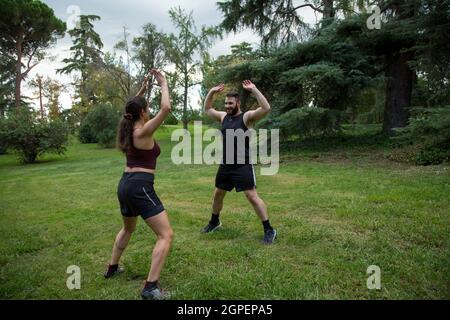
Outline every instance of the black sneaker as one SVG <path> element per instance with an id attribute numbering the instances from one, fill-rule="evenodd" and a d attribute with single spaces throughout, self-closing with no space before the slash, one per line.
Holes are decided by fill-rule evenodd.
<path id="1" fill-rule="evenodd" d="M 125 270 L 120 266 L 116 267 L 118 268 L 112 268 L 109 264 L 108 267 L 105 273 L 104 272 L 104 277 L 107 279 L 113 277 L 113 276 L 123 272 Z"/>
<path id="2" fill-rule="evenodd" d="M 264 235 L 263 242 L 265 244 L 272 244 L 274 242 L 277 235 L 277 233 L 275 229 L 268 229 L 264 231 Z"/>
<path id="3" fill-rule="evenodd" d="M 202 229 L 201 232 L 202 233 L 207 233 L 216 231 L 216 230 L 222 226 L 222 224 L 219 220 L 219 222 L 215 224 L 210 221 L 207 226 Z"/>
<path id="4" fill-rule="evenodd" d="M 151 289 L 147 288 L 145 288 L 145 286 L 141 292 L 141 296 L 143 300 L 162 300 L 170 298 L 170 293 L 160 288 L 159 284 L 158 282 L 157 287 Z"/>

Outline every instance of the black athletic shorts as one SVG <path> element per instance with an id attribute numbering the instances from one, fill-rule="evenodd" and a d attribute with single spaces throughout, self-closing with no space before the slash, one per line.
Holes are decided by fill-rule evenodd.
<path id="1" fill-rule="evenodd" d="M 215 186 L 220 189 L 231 191 L 234 187 L 238 193 L 239 192 L 256 188 L 256 179 L 253 167 L 254 166 L 250 164 L 238 165 L 240 166 L 232 165 L 225 165 L 221 164 L 216 175 Z"/>
<path id="2" fill-rule="evenodd" d="M 156 194 L 153 186 L 154 182 L 154 175 L 150 173 L 141 172 L 127 173 L 125 171 L 118 185 L 118 199 L 120 203 L 120 209 L 123 216 L 130 217 L 140 216 L 144 219 L 154 216 L 164 211 L 164 207 L 160 200 Z"/>

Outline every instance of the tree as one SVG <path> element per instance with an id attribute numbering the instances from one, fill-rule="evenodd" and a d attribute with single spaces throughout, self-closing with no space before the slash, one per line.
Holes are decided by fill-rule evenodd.
<path id="1" fill-rule="evenodd" d="M 167 58 L 165 52 L 164 44 L 166 37 L 164 33 L 158 32 L 155 25 L 148 23 L 142 27 L 142 34 L 134 38 L 132 43 L 133 59 L 137 65 L 139 82 L 143 81 L 144 77 L 152 68 L 161 69 L 164 67 L 167 62 Z M 149 83 L 149 88 L 146 94 L 146 98 L 150 99 L 153 90 L 153 83 Z"/>
<path id="2" fill-rule="evenodd" d="M 17 110 L 20 106 L 21 100 L 21 82 L 28 74 L 43 58 L 43 52 L 56 42 L 57 38 L 64 37 L 66 26 L 64 22 L 55 17 L 53 10 L 39 0 L 0 0 L 0 15 L 2 18 L 0 21 L 0 45 L 2 56 L 9 60 L 14 61 L 15 69 L 15 106 Z M 26 65 L 22 62 L 27 59 Z"/>
<path id="3" fill-rule="evenodd" d="M 59 99 L 62 92 L 66 91 L 66 87 L 62 84 L 56 80 L 48 78 L 45 84 L 46 86 L 45 94 L 48 101 L 48 110 L 49 108 L 48 116 L 50 120 L 57 120 L 61 118 L 61 105 Z"/>
<path id="4" fill-rule="evenodd" d="M 412 92 L 413 88 L 413 80 L 415 76 L 415 71 L 413 71 L 409 64 L 414 57 L 414 53 L 411 49 L 416 41 L 416 35 L 405 29 L 405 23 L 411 22 L 415 14 L 415 5 L 407 1 L 399 1 L 388 7 L 392 11 L 394 16 L 390 25 L 392 34 L 397 33 L 403 37 L 402 46 L 396 46 L 396 50 L 390 50 L 385 54 L 386 62 L 386 95 L 383 126 L 383 131 L 388 134 L 392 134 L 394 128 L 404 127 L 407 125 L 410 114 L 409 110 L 411 105 Z"/>
<path id="5" fill-rule="evenodd" d="M 179 7 L 170 9 L 169 12 L 172 22 L 178 31 L 177 35 L 172 34 L 167 38 L 166 43 L 167 52 L 170 59 L 175 65 L 176 72 L 180 74 L 181 87 L 183 88 L 183 113 L 182 120 L 184 129 L 187 129 L 188 119 L 188 91 L 190 87 L 199 84 L 194 78 L 199 72 L 200 63 L 196 56 L 204 54 L 211 45 L 214 38 L 222 35 L 217 28 L 203 26 L 199 34 L 193 18 L 192 11 L 188 14 Z"/>
<path id="6" fill-rule="evenodd" d="M 117 54 L 115 53 L 106 52 L 102 64 L 102 68 L 95 68 L 89 69 L 89 76 L 85 85 L 88 91 L 95 92 L 95 99 L 96 103 L 104 103 L 109 102 L 116 106 L 121 106 L 125 104 L 128 98 L 128 94 L 131 90 L 126 85 L 128 76 L 123 64 Z"/>
<path id="7" fill-rule="evenodd" d="M 436 106 L 442 106 L 448 104 L 450 100 L 450 86 L 449 86 L 450 72 L 450 8 L 445 1 L 431 0 L 427 0 L 419 7 L 416 25 L 421 32 L 421 35 L 416 43 L 416 61 L 411 65 L 418 70 L 416 88 L 418 91 L 416 97 L 416 103 L 429 107 Z"/>
<path id="8" fill-rule="evenodd" d="M 15 78 L 14 64 L 13 59 L 1 59 L 0 62 L 0 119 L 5 117 L 5 112 L 14 107 L 14 96 L 15 92 L 14 88 Z"/>
<path id="9" fill-rule="evenodd" d="M 317 0 L 312 3 L 307 3 L 295 5 L 293 0 L 229 0 L 216 3 L 224 15 L 221 25 L 227 32 L 231 31 L 235 32 L 243 28 L 250 28 L 256 31 L 261 38 L 261 46 L 267 47 L 283 45 L 288 43 L 305 41 L 311 38 L 313 34 L 313 30 L 305 23 L 299 13 L 301 9 L 308 8 L 312 9 L 316 13 L 322 15 L 321 25 L 324 27 L 332 23 L 338 10 L 346 14 L 353 11 L 353 6 L 356 5 L 362 6 L 363 1 L 359 0 L 355 1 L 349 0 Z"/>
<path id="10" fill-rule="evenodd" d="M 125 25 L 123 28 L 122 38 L 119 42 L 115 44 L 114 49 L 122 51 L 125 53 L 125 61 L 121 56 L 119 59 L 119 68 L 114 69 L 121 71 L 118 75 L 118 80 L 121 81 L 121 84 L 124 89 L 124 94 L 127 100 L 131 95 L 132 80 L 130 60 L 131 60 L 131 56 L 129 44 L 129 40 L 128 39 L 130 35 L 127 31 L 127 27 Z"/>
<path id="11" fill-rule="evenodd" d="M 74 28 L 68 31 L 69 35 L 73 38 L 73 46 L 69 49 L 73 52 L 72 57 L 62 60 L 66 65 L 65 67 L 57 70 L 59 73 L 70 74 L 75 71 L 80 72 L 81 76 L 80 83 L 78 87 L 78 93 L 81 99 L 81 104 L 86 107 L 87 103 L 87 100 L 94 96 L 94 92 L 88 92 L 86 85 L 88 78 L 89 71 L 96 68 L 102 61 L 101 57 L 103 44 L 98 33 L 95 32 L 94 27 L 91 21 L 100 20 L 100 17 L 95 15 L 80 15 L 80 24 Z"/>
<path id="12" fill-rule="evenodd" d="M 228 30 L 232 31 L 242 27 L 251 27 L 267 40 L 276 41 L 278 33 L 271 33 L 270 25 L 264 22 L 275 14 L 282 17 L 286 10 L 293 14 L 295 10 L 308 6 L 317 11 L 317 5 L 322 4 L 323 19 L 331 19 L 317 30 L 316 35 L 309 41 L 313 43 L 320 38 L 329 40 L 329 47 L 340 43 L 353 46 L 358 54 L 367 56 L 363 60 L 371 60 L 377 70 L 366 71 L 356 67 L 363 75 L 376 78 L 383 73 L 386 81 L 383 131 L 391 135 L 396 127 L 404 127 L 408 122 L 415 86 L 420 85 L 424 94 L 442 102 L 450 95 L 448 88 L 449 62 L 449 7 L 438 0 L 401 0 L 359 1 L 344 0 L 336 1 L 314 1 L 314 5 L 307 3 L 294 8 L 291 1 L 273 0 L 258 1 L 254 0 L 238 1 L 232 0 L 218 4 L 226 16 L 222 24 Z M 384 21 L 381 30 L 369 30 L 366 23 L 370 14 L 364 11 L 370 4 L 379 6 Z M 318 69 L 317 66 L 303 66 L 302 76 L 296 79 L 305 82 L 304 71 L 309 70 L 311 76 L 325 72 L 327 68 Z M 300 98 L 305 92 L 305 83 L 294 85 L 288 90 L 298 92 Z M 364 13 L 354 14 L 355 4 Z M 344 20 L 338 17 L 338 12 L 344 12 Z M 299 63 L 303 57 L 290 57 Z M 424 82 L 436 89 L 427 88 Z M 288 23 L 288 17 L 283 22 Z M 295 71 L 289 71 L 293 76 Z M 308 86 L 314 85 L 315 80 Z M 436 91 L 435 95 L 430 93 Z"/>
<path id="13" fill-rule="evenodd" d="M 349 39 L 368 54 L 377 56 L 378 73 L 384 72 L 386 82 L 383 130 L 386 134 L 393 134 L 396 128 L 406 127 L 410 117 L 410 110 L 413 104 L 413 93 L 419 98 L 415 103 L 423 104 L 418 96 L 417 86 L 426 82 L 434 88 L 432 91 L 438 92 L 441 97 L 445 97 L 445 89 L 441 90 L 443 85 L 448 88 L 449 62 L 448 64 L 449 51 L 448 36 L 450 28 L 450 8 L 438 0 L 399 0 L 395 1 L 377 1 L 385 20 L 380 30 L 367 30 L 365 23 L 366 15 L 356 19 L 348 19 L 342 22 L 338 32 L 342 38 Z M 444 102 L 446 98 L 437 100 Z"/>
<path id="14" fill-rule="evenodd" d="M 43 91 L 44 83 L 44 79 L 42 75 L 37 74 L 34 79 L 33 79 L 28 83 L 30 87 L 34 88 L 37 90 L 36 94 L 39 99 L 40 113 L 41 118 L 42 120 L 45 116 L 43 102 L 43 95 L 44 95 Z"/>
<path id="15" fill-rule="evenodd" d="M 41 119 L 44 119 L 45 115 L 44 107 L 48 107 L 48 116 L 50 120 L 56 120 L 60 118 L 61 108 L 59 100 L 60 96 L 62 92 L 66 91 L 65 86 L 60 83 L 56 80 L 52 79 L 48 77 L 46 79 L 37 73 L 36 77 L 29 82 L 30 86 L 37 89 L 37 98 L 39 98 L 40 109 L 40 113 Z M 43 101 L 43 97 L 47 99 L 47 105 L 44 106 Z"/>

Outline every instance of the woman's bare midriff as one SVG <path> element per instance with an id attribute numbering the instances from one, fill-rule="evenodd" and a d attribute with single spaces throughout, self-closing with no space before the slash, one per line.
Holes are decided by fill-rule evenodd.
<path id="1" fill-rule="evenodd" d="M 137 167 L 129 168 L 131 167 L 126 167 L 125 170 L 125 172 L 129 173 L 138 172 L 143 172 L 155 174 L 155 170 L 154 169 L 150 169 Z"/>

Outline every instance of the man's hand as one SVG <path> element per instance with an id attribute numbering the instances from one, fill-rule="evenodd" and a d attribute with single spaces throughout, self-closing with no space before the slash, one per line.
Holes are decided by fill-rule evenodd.
<path id="1" fill-rule="evenodd" d="M 253 92 L 256 87 L 250 80 L 244 80 L 242 84 L 244 89 L 246 89 L 248 91 Z"/>
<path id="2" fill-rule="evenodd" d="M 224 89 L 224 84 L 222 83 L 210 89 L 210 92 L 215 93 L 219 93 L 223 91 Z"/>

